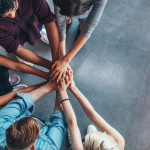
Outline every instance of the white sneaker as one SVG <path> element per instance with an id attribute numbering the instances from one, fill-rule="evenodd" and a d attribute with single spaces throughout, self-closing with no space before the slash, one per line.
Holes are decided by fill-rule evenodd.
<path id="1" fill-rule="evenodd" d="M 19 62 L 20 62 L 30 66 L 33 66 L 34 64 L 24 60 L 17 56 L 16 57 Z"/>
<path id="2" fill-rule="evenodd" d="M 93 132 L 98 131 L 95 126 L 91 124 L 91 126 L 90 124 L 87 128 L 87 134 L 91 132 Z"/>
<path id="3" fill-rule="evenodd" d="M 41 38 L 41 42 L 42 41 L 47 44 L 49 44 L 49 41 L 47 36 L 46 29 L 45 30 L 44 26 L 40 32 L 41 36 L 40 40 Z"/>

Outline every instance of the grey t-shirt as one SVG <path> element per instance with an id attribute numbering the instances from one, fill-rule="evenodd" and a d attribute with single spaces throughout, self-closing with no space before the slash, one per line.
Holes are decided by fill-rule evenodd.
<path id="1" fill-rule="evenodd" d="M 81 34 L 86 37 L 89 38 L 94 29 L 97 25 L 102 15 L 104 9 L 108 0 L 95 0 L 93 4 L 89 10 L 84 14 L 79 16 L 76 16 L 73 18 L 78 19 L 84 19 L 85 21 L 83 27 L 81 31 Z M 59 33 L 60 41 L 62 41 L 66 39 L 66 16 L 64 16 L 59 13 L 60 9 L 58 6 L 54 6 L 54 9 L 56 17 L 56 21 Z"/>

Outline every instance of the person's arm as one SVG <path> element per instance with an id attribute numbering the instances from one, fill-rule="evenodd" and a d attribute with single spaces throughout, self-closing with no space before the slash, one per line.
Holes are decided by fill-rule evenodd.
<path id="1" fill-rule="evenodd" d="M 56 87 L 55 83 L 53 83 L 49 81 L 49 82 L 46 83 L 40 87 L 28 93 L 17 93 L 15 94 L 15 98 L 11 101 L 5 106 L 0 110 L 0 117 L 2 120 L 7 120 L 7 121 L 11 119 L 15 120 L 19 117 L 27 110 L 32 106 L 33 106 L 34 102 L 35 102 L 40 99 L 40 98 L 53 90 L 57 89 L 56 88 Z M 2 121 L 4 122 L 6 121 Z"/>
<path id="2" fill-rule="evenodd" d="M 45 84 L 45 81 L 44 83 L 40 83 L 40 84 L 33 85 L 29 87 L 15 91 L 13 91 L 5 95 L 1 96 L 0 97 L 0 107 L 4 106 L 5 105 L 15 98 L 15 93 L 27 93 L 31 92 L 31 91 L 36 89 Z"/>
<path id="3" fill-rule="evenodd" d="M 114 138 L 118 145 L 120 150 L 124 150 L 125 145 L 125 141 L 121 134 L 107 123 L 94 109 L 93 107 L 88 100 L 80 91 L 73 83 L 70 89 L 71 93 L 72 92 L 79 102 L 87 115 L 93 122 L 101 131 L 106 132 L 106 133 Z"/>
<path id="4" fill-rule="evenodd" d="M 45 24 L 45 29 L 46 27 L 47 34 L 49 41 L 52 54 L 52 60 L 53 62 L 60 59 L 59 48 L 59 37 L 57 28 L 55 22 L 54 21 L 48 24 Z"/>
<path id="5" fill-rule="evenodd" d="M 34 102 L 35 102 L 45 95 L 52 91 L 56 89 L 56 84 L 53 82 L 50 81 L 46 83 L 40 87 L 28 93 L 31 94 L 34 100 Z"/>
<path id="6" fill-rule="evenodd" d="M 65 41 L 66 39 L 66 16 L 60 14 L 60 8 L 54 4 L 54 10 L 56 18 L 56 22 L 59 34 L 59 48 L 60 58 L 64 57 L 66 53 Z"/>
<path id="7" fill-rule="evenodd" d="M 37 55 L 31 51 L 27 49 L 20 45 L 19 46 L 15 52 L 14 53 L 14 54 L 23 59 L 34 64 L 36 64 L 44 67 L 48 69 L 50 68 L 51 62 L 51 61 L 41 57 Z"/>
<path id="8" fill-rule="evenodd" d="M 48 73 L 45 72 L 30 66 L 22 63 L 17 62 L 13 60 L 7 58 L 7 57 L 0 55 L 0 65 L 4 66 L 15 71 L 27 73 L 35 75 L 41 77 L 45 79 L 48 79 Z"/>
<path id="9" fill-rule="evenodd" d="M 72 59 L 76 54 L 82 47 L 90 37 L 90 36 L 97 25 L 101 17 L 107 2 L 107 0 L 95 0 L 91 11 L 90 12 L 87 19 L 86 20 L 83 27 L 82 27 L 80 36 L 78 38 L 75 43 L 70 50 L 63 59 L 65 60 L 63 61 L 70 62 Z"/>
<path id="10" fill-rule="evenodd" d="M 71 136 L 71 140 L 72 148 L 74 150 L 83 150 L 83 147 L 81 137 L 80 131 L 78 127 L 76 117 L 73 109 L 71 104 L 69 100 L 65 100 L 67 101 L 62 102 L 62 106 L 66 117 L 67 122 Z M 66 91 L 67 88 L 69 84 L 69 82 L 67 83 L 65 83 L 65 81 L 61 79 L 60 82 L 60 87 L 58 87 L 58 93 L 59 99 L 58 99 L 60 102 L 65 99 L 68 99 L 68 95 Z"/>

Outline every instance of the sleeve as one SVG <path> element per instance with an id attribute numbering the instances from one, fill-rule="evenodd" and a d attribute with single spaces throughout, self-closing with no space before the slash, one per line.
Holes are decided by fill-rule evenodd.
<path id="1" fill-rule="evenodd" d="M 54 5 L 54 9 L 56 18 L 56 23 L 58 28 L 59 36 L 60 41 L 62 41 L 66 39 L 66 17 L 64 16 L 59 13 L 60 9 L 59 7 Z"/>
<path id="2" fill-rule="evenodd" d="M 8 33 L 2 30 L 0 30 L 0 47 L 1 45 L 4 49 L 5 48 L 8 53 L 14 53 L 17 49 L 19 47 L 20 41 L 17 37 L 16 39 L 13 35 L 10 34 L 12 33 Z"/>
<path id="3" fill-rule="evenodd" d="M 28 93 L 16 93 L 16 98 L 9 103 L 0 110 L 0 118 L 1 118 L 0 120 L 2 121 L 11 119 L 15 120 L 20 117 L 23 113 L 31 107 L 34 103 L 33 97 Z"/>
<path id="4" fill-rule="evenodd" d="M 54 21 L 54 14 L 52 13 L 48 4 L 46 1 L 47 0 L 32 0 L 32 6 L 34 13 L 37 17 L 41 25 L 50 23 Z"/>
<path id="5" fill-rule="evenodd" d="M 93 7 L 84 24 L 84 26 L 81 32 L 81 34 L 88 38 L 90 37 L 94 29 L 97 25 L 101 17 L 107 2 L 107 0 L 95 0 L 94 5 L 93 3 Z"/>
<path id="6" fill-rule="evenodd" d="M 48 138 L 53 142 L 51 143 L 55 143 L 54 149 L 61 149 L 62 142 L 67 128 L 68 127 L 66 122 L 64 112 L 60 110 L 57 110 L 52 113 L 48 122 L 46 122 L 42 129 L 42 130 L 46 131 L 45 134 L 47 137 Z"/>

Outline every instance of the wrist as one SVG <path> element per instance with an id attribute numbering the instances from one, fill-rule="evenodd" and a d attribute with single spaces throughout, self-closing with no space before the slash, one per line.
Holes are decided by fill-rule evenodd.
<path id="1" fill-rule="evenodd" d="M 62 59 L 64 62 L 68 64 L 71 60 L 69 59 L 67 55 L 65 55 Z"/>
<path id="2" fill-rule="evenodd" d="M 45 84 L 46 88 L 49 92 L 55 90 L 55 86 L 53 84 L 55 83 L 53 83 L 49 81 L 50 82 L 48 82 Z"/>
<path id="3" fill-rule="evenodd" d="M 77 88 L 75 85 L 73 86 L 71 86 L 69 90 L 72 92 L 76 90 Z"/>
<path id="4" fill-rule="evenodd" d="M 60 100 L 68 98 L 68 95 L 66 90 L 58 90 L 59 96 L 59 98 Z"/>
<path id="5" fill-rule="evenodd" d="M 42 78 L 46 79 L 47 81 L 49 78 L 49 72 L 44 72 L 42 76 Z"/>
<path id="6" fill-rule="evenodd" d="M 67 92 L 65 91 L 67 90 L 61 89 L 59 90 L 58 91 L 60 95 L 61 95 Z"/>
<path id="7" fill-rule="evenodd" d="M 60 104 L 64 103 L 66 101 L 70 101 L 70 99 L 69 98 L 65 98 L 65 99 L 60 100 Z"/>

